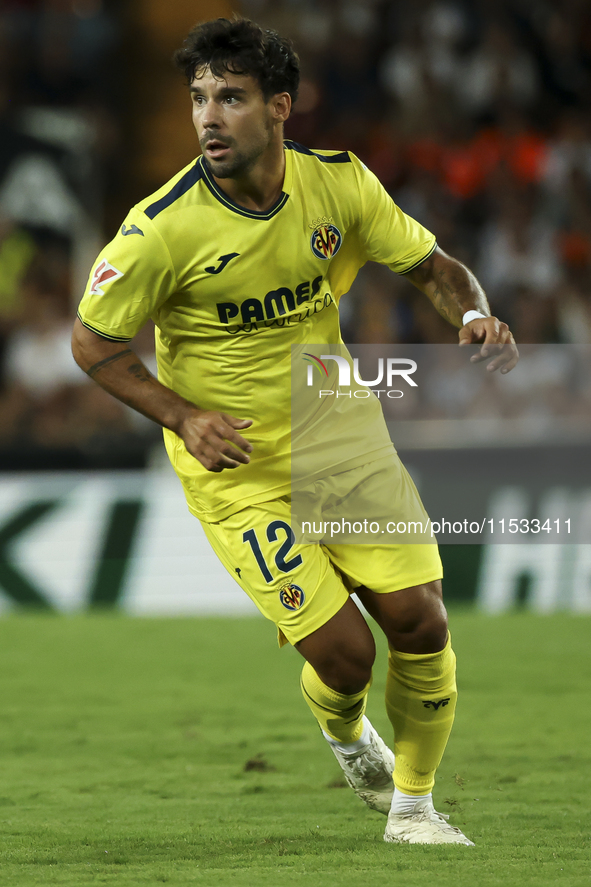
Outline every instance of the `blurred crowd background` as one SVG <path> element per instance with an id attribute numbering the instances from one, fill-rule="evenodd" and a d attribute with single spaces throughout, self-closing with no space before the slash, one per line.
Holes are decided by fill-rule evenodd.
<path id="1" fill-rule="evenodd" d="M 130 205 L 161 185 L 196 154 L 197 142 L 190 125 L 187 91 L 169 59 L 188 29 L 199 20 L 239 12 L 292 38 L 302 60 L 303 82 L 287 136 L 314 148 L 352 149 L 375 172 L 399 205 L 437 234 L 439 246 L 470 265 L 485 286 L 494 312 L 508 322 L 520 343 L 591 344 L 591 4 L 586 0 L 289 0 L 1 0 L 0 21 L 0 469 L 126 467 L 145 465 L 161 431 L 105 394 L 74 365 L 69 348 L 70 326 L 92 261 L 103 244 L 114 235 Z M 342 305 L 344 340 L 354 343 L 453 343 L 458 335 L 404 279 L 372 264 L 364 269 Z M 134 345 L 148 363 L 153 359 L 149 328 Z"/>

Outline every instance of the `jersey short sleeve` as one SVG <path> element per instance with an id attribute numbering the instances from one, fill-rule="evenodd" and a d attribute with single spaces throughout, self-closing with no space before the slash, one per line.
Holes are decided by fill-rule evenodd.
<path id="1" fill-rule="evenodd" d="M 175 290 L 176 280 L 171 258 L 167 246 L 151 220 L 141 210 L 133 208 L 116 236 L 103 250 L 92 268 L 86 288 L 78 310 L 79 319 L 89 329 L 104 337 L 117 341 L 129 341 Z"/>
<path id="2" fill-rule="evenodd" d="M 353 155 L 351 155 L 359 186 L 360 202 L 359 237 L 366 259 L 386 265 L 396 273 L 406 273 L 426 259 L 437 246 L 435 236 L 414 219 L 404 213 L 395 203 L 374 174 Z"/>

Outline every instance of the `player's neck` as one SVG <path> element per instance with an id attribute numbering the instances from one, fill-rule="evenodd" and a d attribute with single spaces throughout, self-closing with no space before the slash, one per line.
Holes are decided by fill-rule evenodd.
<path id="1" fill-rule="evenodd" d="M 240 177 L 219 179 L 213 176 L 219 188 L 225 192 L 231 200 L 247 209 L 264 212 L 272 208 L 278 200 L 282 192 L 285 174 L 285 153 L 282 140 L 273 142 L 256 163 L 247 173 Z"/>

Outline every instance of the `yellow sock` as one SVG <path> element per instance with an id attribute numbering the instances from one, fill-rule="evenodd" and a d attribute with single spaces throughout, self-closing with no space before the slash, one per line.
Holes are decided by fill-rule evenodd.
<path id="1" fill-rule="evenodd" d="M 456 706 L 457 690 L 455 678 L 455 658 L 449 636 L 446 647 L 438 653 L 415 655 L 390 650 L 386 692 L 386 708 L 394 730 L 394 749 L 395 757 L 394 784 L 399 791 L 411 795 L 426 795 L 433 789 L 436 770 L 440 763 L 452 728 Z"/>
<path id="2" fill-rule="evenodd" d="M 371 682 L 360 692 L 350 696 L 336 692 L 323 683 L 311 665 L 307 661 L 303 668 L 301 678 L 301 687 L 305 699 L 321 727 L 330 737 L 342 743 L 351 743 L 357 741 L 361 736 L 363 729 L 363 715 L 365 711 L 367 695 Z"/>

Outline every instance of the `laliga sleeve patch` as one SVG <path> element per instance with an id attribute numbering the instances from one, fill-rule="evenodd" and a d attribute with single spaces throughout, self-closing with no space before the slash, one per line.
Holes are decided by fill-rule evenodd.
<path id="1" fill-rule="evenodd" d="M 90 290 L 90 294 L 105 294 L 102 288 L 106 283 L 111 283 L 115 280 L 124 276 L 124 272 L 118 270 L 106 260 L 103 260 L 97 267 L 94 272 Z"/>

